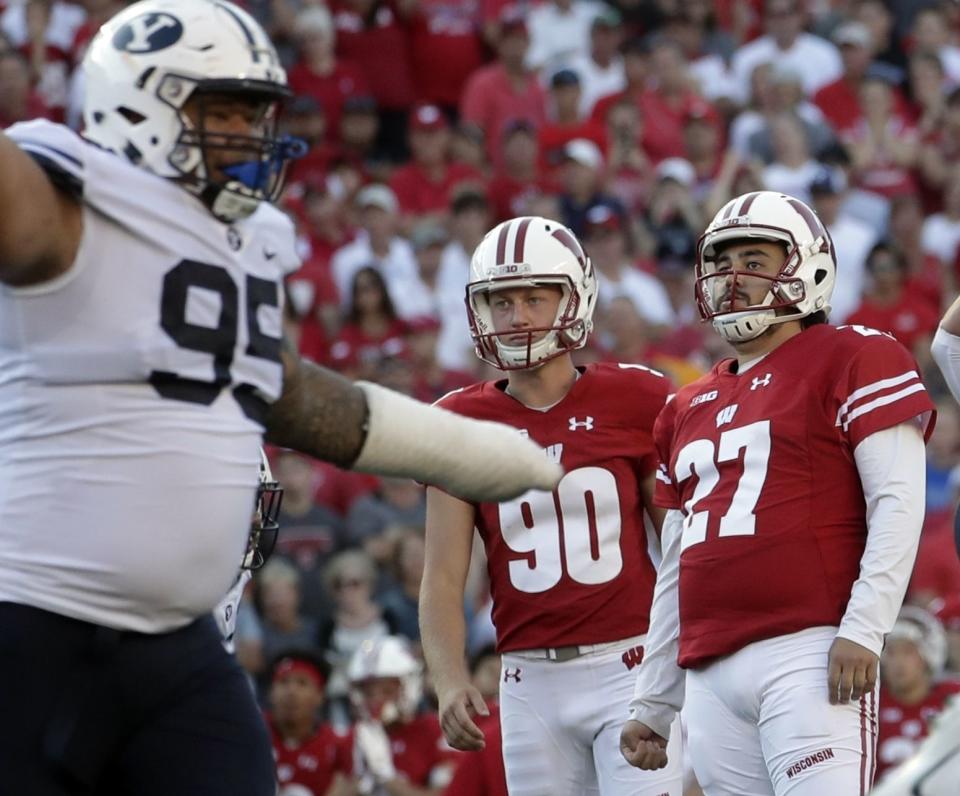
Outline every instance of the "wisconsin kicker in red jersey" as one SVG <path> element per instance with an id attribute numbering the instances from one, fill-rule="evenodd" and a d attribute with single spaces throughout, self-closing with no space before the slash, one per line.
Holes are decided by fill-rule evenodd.
<path id="1" fill-rule="evenodd" d="M 934 411 L 911 354 L 889 335 L 862 327 L 830 327 L 826 322 L 837 265 L 831 238 L 812 210 L 797 199 L 772 192 L 757 192 L 734 199 L 721 210 L 699 241 L 696 295 L 700 313 L 737 352 L 673 397 L 657 420 L 654 437 L 661 461 L 655 501 L 669 511 L 663 525 L 664 557 L 658 574 L 646 657 L 639 670 L 631 720 L 620 738 L 624 755 L 636 766 L 654 769 L 666 762 L 665 743 L 669 719 L 685 703 L 691 757 L 698 781 L 709 794 L 865 794 L 871 784 L 874 766 L 878 655 L 902 603 L 917 547 L 924 505 L 924 441 L 932 429 Z"/>
<path id="2" fill-rule="evenodd" d="M 570 352 L 584 344 L 590 331 L 597 289 L 593 266 L 571 231 L 544 218 L 517 218 L 494 227 L 474 253 L 466 298 L 478 356 L 507 373 L 505 378 L 468 387 L 445 396 L 438 404 L 461 415 L 504 422 L 539 445 L 566 472 L 552 495 L 528 493 L 503 503 L 467 503 L 435 488 L 428 488 L 426 558 L 420 608 L 423 649 L 436 683 L 443 730 L 450 745 L 467 751 L 484 748 L 484 734 L 472 717 L 488 713 L 481 695 L 470 683 L 464 663 L 464 587 L 475 527 L 485 548 L 498 650 L 503 655 L 500 706 L 503 753 L 508 790 L 514 796 L 548 793 L 569 796 L 598 791 L 603 796 L 672 796 L 681 792 L 679 732 L 674 764 L 664 771 L 642 772 L 631 768 L 617 753 L 617 730 L 645 641 L 656 570 L 647 549 L 662 516 L 652 501 L 657 460 L 652 428 L 672 389 L 666 377 L 639 364 L 595 364 L 575 369 Z M 649 537 L 644 516 L 652 517 Z"/>

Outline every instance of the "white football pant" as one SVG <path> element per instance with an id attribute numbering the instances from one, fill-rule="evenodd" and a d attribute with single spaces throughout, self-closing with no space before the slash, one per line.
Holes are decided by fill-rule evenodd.
<path id="1" fill-rule="evenodd" d="M 828 650 L 837 633 L 836 627 L 818 627 L 754 643 L 701 669 L 687 671 L 685 714 L 688 750 L 698 780 L 706 796 L 863 796 L 869 791 L 874 772 L 878 706 L 877 688 L 858 701 L 832 706 L 827 697 Z"/>
<path id="2" fill-rule="evenodd" d="M 682 736 L 679 719 L 674 722 L 668 747 L 669 765 L 658 771 L 642 771 L 629 765 L 619 751 L 619 735 L 628 717 L 628 705 L 633 695 L 638 659 L 632 659 L 630 651 L 644 643 L 645 635 L 606 644 L 580 646 L 592 650 L 574 659 L 560 662 L 536 656 L 538 651 L 506 653 L 502 656 L 500 704 L 504 759 L 509 796 L 682 796 Z"/>

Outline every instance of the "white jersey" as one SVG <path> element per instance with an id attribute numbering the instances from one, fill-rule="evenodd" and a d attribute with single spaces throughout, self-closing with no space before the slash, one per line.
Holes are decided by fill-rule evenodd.
<path id="1" fill-rule="evenodd" d="M 171 181 L 161 179 L 88 142 L 62 126 L 36 120 L 10 128 L 6 133 L 60 184 L 83 193 L 83 238 L 70 271 L 46 284 L 20 289 L 0 285 L 0 601 L 10 601 L 121 629 L 155 633 L 174 629 L 211 610 L 229 588 L 247 544 L 257 484 L 263 412 L 282 390 L 281 346 L 282 277 L 297 266 L 292 222 L 266 203 L 249 218 L 230 227 L 215 220 L 198 200 Z"/>

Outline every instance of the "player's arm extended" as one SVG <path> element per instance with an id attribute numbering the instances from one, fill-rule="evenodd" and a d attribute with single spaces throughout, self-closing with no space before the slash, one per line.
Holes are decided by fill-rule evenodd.
<path id="1" fill-rule="evenodd" d="M 448 742 L 456 748 L 465 750 L 482 748 L 483 735 L 470 716 L 470 712 L 487 712 L 482 697 L 472 685 L 465 664 L 466 623 L 464 616 L 464 591 L 470 562 L 474 529 L 474 506 L 432 487 L 427 488 L 427 502 L 424 569 L 419 598 L 419 619 L 423 652 L 434 682 L 440 705 L 441 725 Z"/>
<path id="2" fill-rule="evenodd" d="M 644 648 L 644 655 L 638 671 L 633 698 L 630 704 L 631 719 L 641 722 L 665 739 L 669 738 L 671 723 L 683 704 L 685 695 L 685 672 L 677 665 L 679 630 L 679 612 L 678 593 L 680 548 L 683 529 L 683 514 L 678 510 L 668 510 L 661 531 L 662 559 L 658 573 L 651 610 L 650 623 Z"/>
<path id="3" fill-rule="evenodd" d="M 922 431 L 913 420 L 875 432 L 861 441 L 853 452 L 865 497 L 867 524 L 867 537 L 859 573 L 837 635 L 852 641 L 879 656 L 885 635 L 892 629 L 906 592 L 917 550 L 924 516 L 925 490 L 925 452 Z"/>
<path id="4" fill-rule="evenodd" d="M 266 420 L 266 440 L 345 467 L 386 476 L 406 477 L 437 485 L 470 500 L 505 500 L 531 489 L 552 489 L 562 475 L 562 468 L 550 461 L 541 449 L 507 425 L 470 419 L 407 397 L 374 384 L 348 381 L 339 375 L 301 359 L 287 340 L 281 353 L 284 369 L 284 382 L 281 397 L 273 403 Z"/>
<path id="5" fill-rule="evenodd" d="M 24 286 L 44 282 L 65 272 L 75 259 L 82 232 L 82 213 L 80 204 L 69 194 L 56 188 L 42 169 L 8 137 L 0 131 L 0 282 L 14 286 Z"/>
<path id="6" fill-rule="evenodd" d="M 931 350 L 933 357 L 937 363 L 954 398 L 960 403 L 960 297 L 958 297 L 944 315 L 931 344 Z"/>

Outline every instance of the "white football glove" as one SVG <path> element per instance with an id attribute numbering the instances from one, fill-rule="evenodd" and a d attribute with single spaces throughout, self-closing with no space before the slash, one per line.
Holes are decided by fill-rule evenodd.
<path id="1" fill-rule="evenodd" d="M 389 739 L 382 724 L 376 721 L 361 721 L 356 724 L 354 730 L 354 743 L 366 769 L 378 783 L 388 782 L 396 777 L 396 770 L 393 762 L 392 751 Z"/>
<path id="2" fill-rule="evenodd" d="M 499 423 L 475 420 L 414 400 L 399 393 L 367 382 L 356 382 L 365 394 L 369 410 L 367 439 L 352 469 L 388 476 L 408 477 L 440 487 L 465 500 L 480 502 L 498 502 L 514 498 L 531 489 L 552 490 L 563 475 L 562 467 L 547 458 L 546 453 L 514 428 Z"/>

